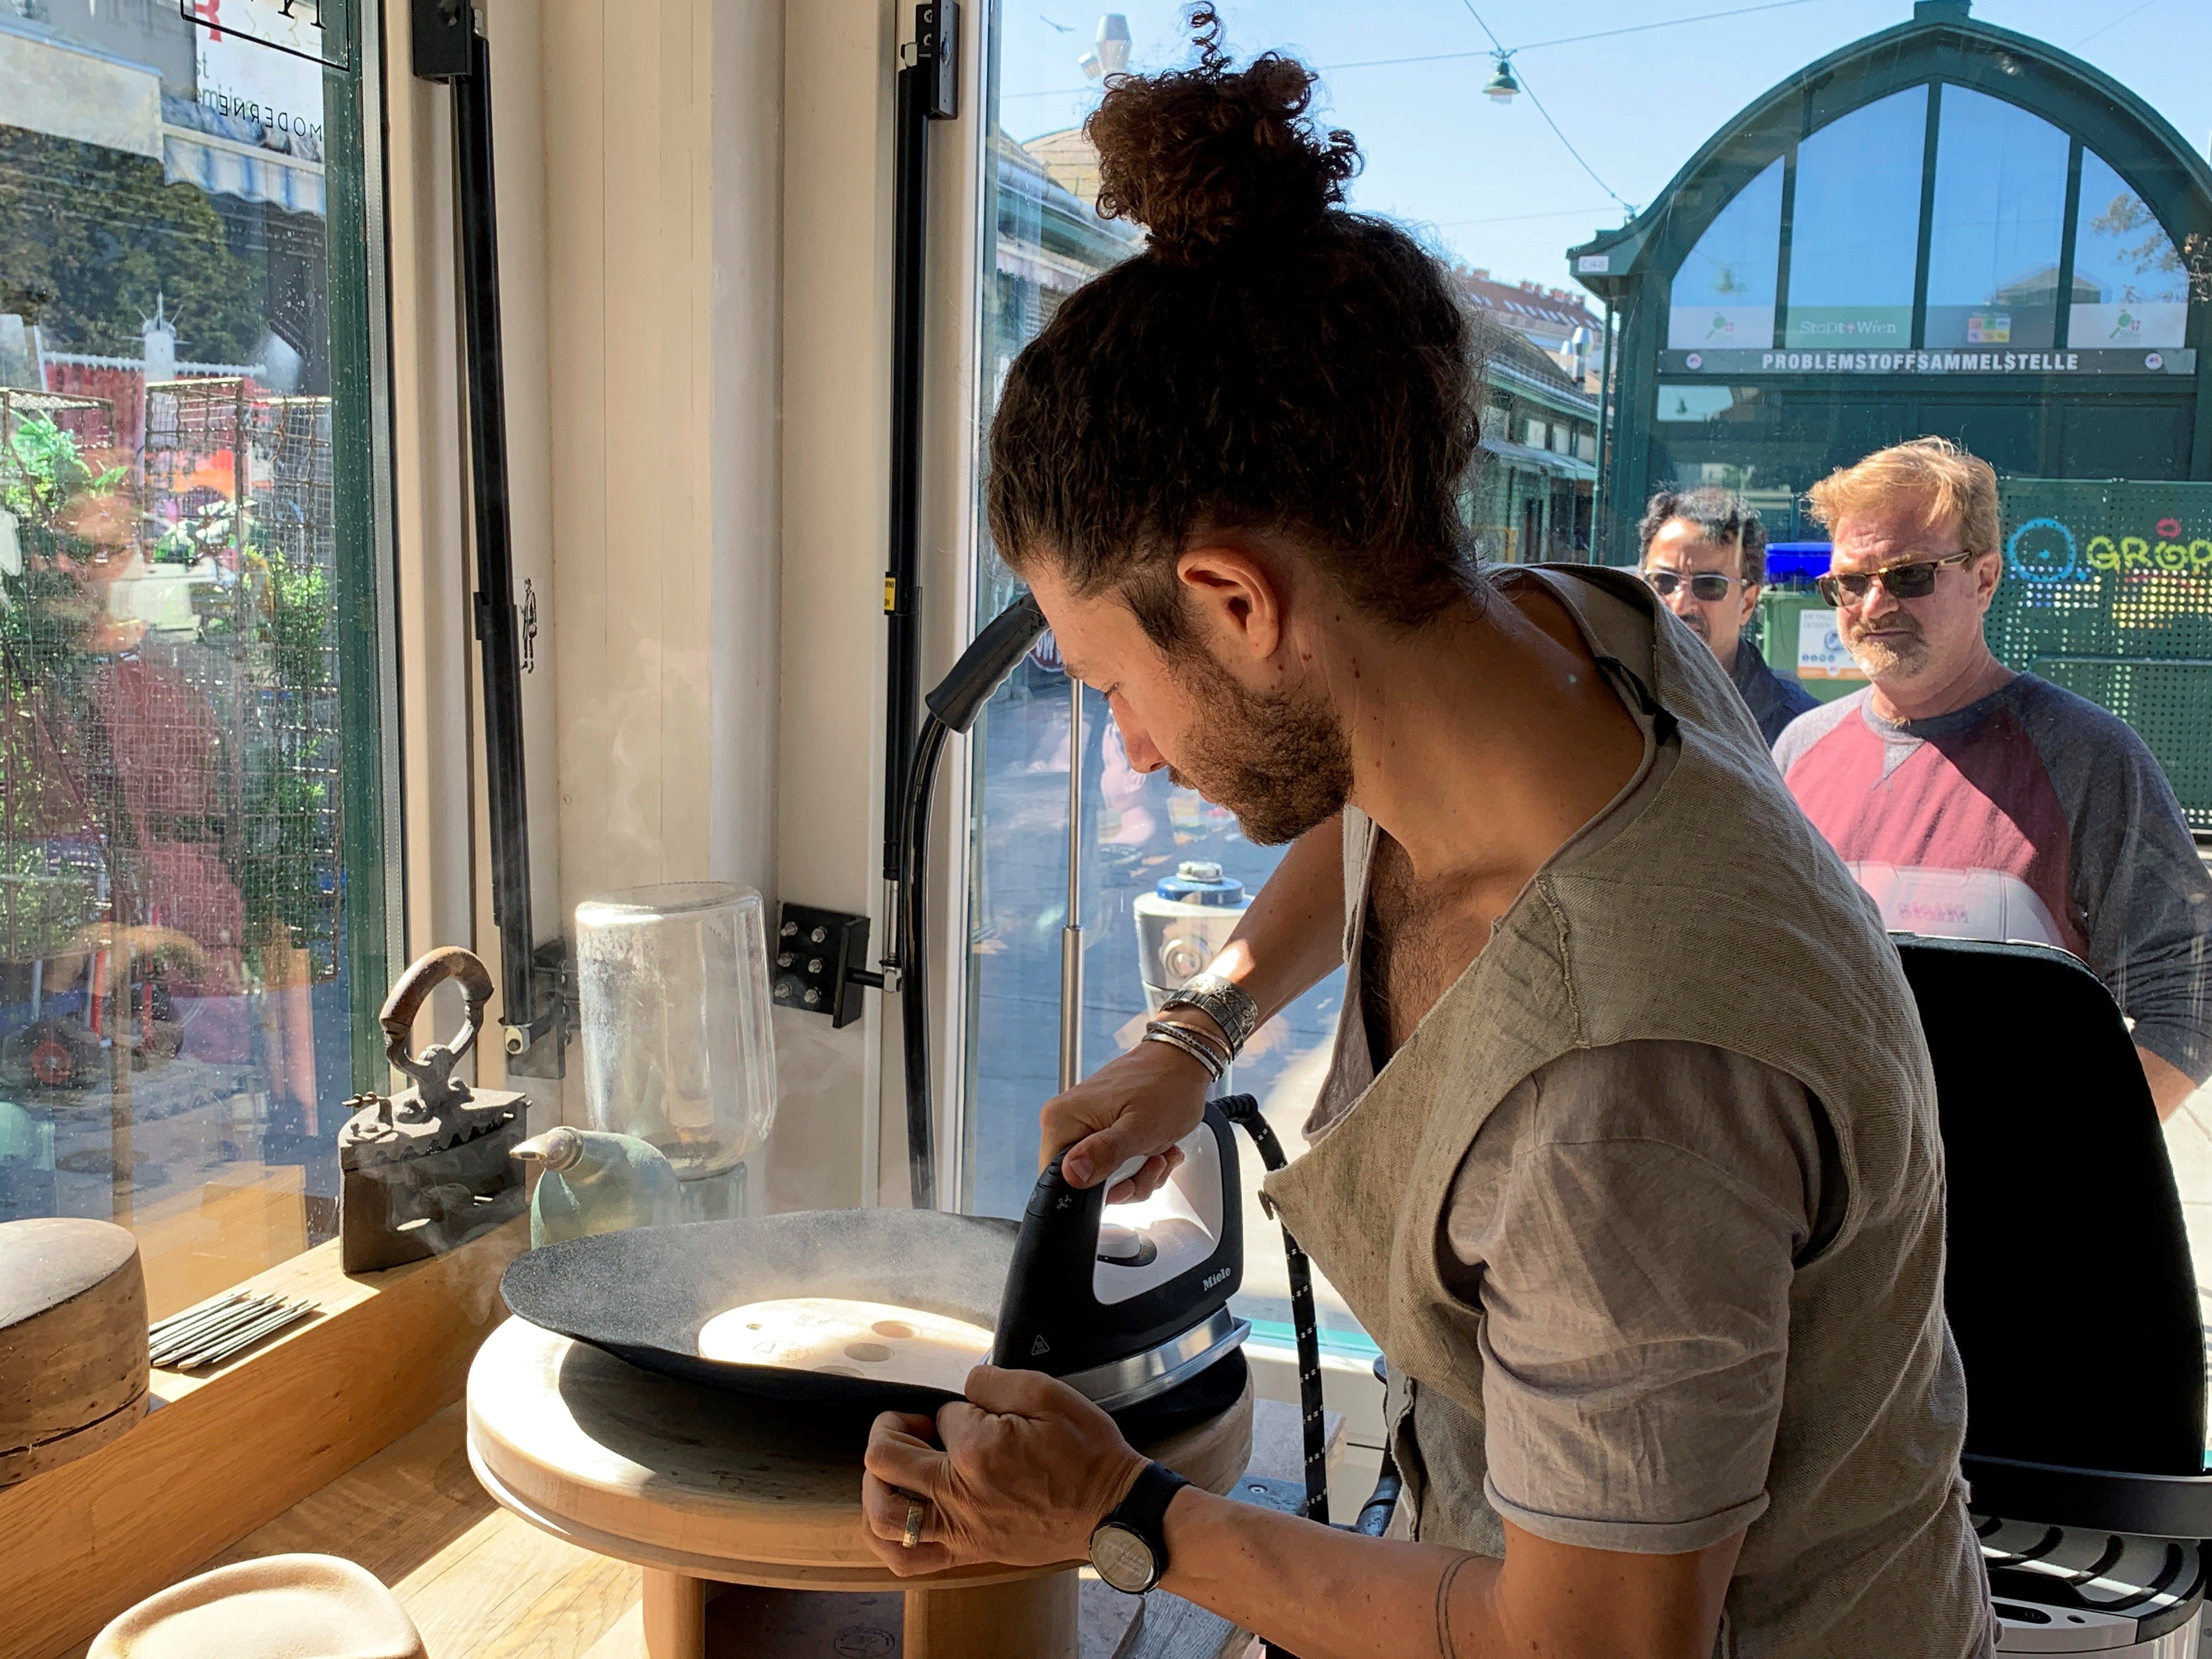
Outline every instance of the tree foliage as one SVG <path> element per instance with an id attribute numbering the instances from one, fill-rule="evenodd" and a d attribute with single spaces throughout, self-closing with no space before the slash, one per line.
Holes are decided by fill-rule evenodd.
<path id="1" fill-rule="evenodd" d="M 220 216 L 204 192 L 188 183 L 167 184 L 160 161 L 17 128 L 0 126 L 0 310 L 21 313 L 43 330 L 49 345 L 65 350 L 137 357 L 142 349 L 142 323 L 161 298 L 186 355 L 203 361 L 250 362 L 261 337 L 264 271 L 232 250 Z"/>

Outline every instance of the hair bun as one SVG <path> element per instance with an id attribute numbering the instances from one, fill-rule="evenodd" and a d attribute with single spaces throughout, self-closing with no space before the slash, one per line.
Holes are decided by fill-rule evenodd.
<path id="1" fill-rule="evenodd" d="M 1317 228 L 1358 167 L 1358 149 L 1348 131 L 1318 134 L 1307 117 L 1315 77 L 1302 64 L 1273 53 L 1264 54 L 1242 70 L 1231 70 L 1219 16 L 1211 5 L 1200 5 L 1189 15 L 1200 59 L 1194 69 L 1115 80 L 1085 127 L 1100 157 L 1099 213 L 1130 220 L 1148 230 L 1152 254 L 1175 263 L 1194 264 L 1220 256 L 1239 244 L 1292 238 Z"/>

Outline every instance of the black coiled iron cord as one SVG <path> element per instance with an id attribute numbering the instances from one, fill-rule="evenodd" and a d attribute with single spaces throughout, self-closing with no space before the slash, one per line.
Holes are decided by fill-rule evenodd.
<path id="1" fill-rule="evenodd" d="M 1310 1261 L 1285 1225 L 1282 1228 L 1291 1297 L 1301 1400 L 1306 1517 L 1327 1525 L 1328 1521 L 1325 1419 L 1316 1307 L 1312 1290 Z M 1348 1531 L 1371 1537 L 1381 1537 L 1388 1528 L 1401 1490 L 1401 1479 L 1386 1443 L 1376 1486 Z M 1219 1098 L 1216 1104 L 1251 1137 L 1267 1170 L 1281 1169 L 1288 1162 L 1271 1127 L 1266 1122 L 1255 1097 L 1244 1093 Z M 1297 1659 L 1291 1651 L 1270 1642 L 1262 1642 L 1267 1659 Z M 1384 1363 L 1378 1356 L 1374 1367 L 1377 1381 L 1387 1382 Z"/>
<path id="2" fill-rule="evenodd" d="M 1316 1313 L 1313 1294 L 1310 1259 L 1286 1227 L 1282 1228 L 1291 1300 L 1301 1402 L 1305 1498 L 1304 1513 L 1311 1519 L 1328 1524 L 1327 1457 L 1322 1379 L 1321 1374 Z M 1215 1103 L 1250 1136 L 1267 1171 L 1280 1170 L 1287 1161 L 1276 1135 L 1261 1114 L 1256 1097 L 1247 1093 L 1222 1097 Z"/>

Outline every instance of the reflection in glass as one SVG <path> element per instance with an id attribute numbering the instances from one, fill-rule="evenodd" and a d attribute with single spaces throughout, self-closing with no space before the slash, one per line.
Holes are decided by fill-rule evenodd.
<path id="1" fill-rule="evenodd" d="M 2188 301 L 2187 274 L 2179 252 L 2142 198 L 2103 158 L 2085 150 L 2082 159 L 2068 343 L 2076 349 L 2171 349 L 2184 344 Z"/>
<path id="2" fill-rule="evenodd" d="M 198 30 L 173 6 L 56 9 L 49 28 L 12 37 L 0 140 L 0 1220 L 56 1213 L 118 1219 L 138 1232 L 155 1317 L 227 1286 L 336 1231 L 337 1136 L 352 1078 L 338 731 L 339 495 L 336 483 L 321 71 L 231 33 Z"/>
<path id="3" fill-rule="evenodd" d="M 1765 349 L 1772 346 L 1784 164 L 1778 157 L 1733 198 L 1708 227 L 1673 278 L 1668 343 L 1670 349 Z"/>
<path id="4" fill-rule="evenodd" d="M 1798 147 L 1784 340 L 1790 348 L 1902 349 L 1911 344 L 1928 91 L 1921 85 L 1854 110 L 1808 136 Z"/>
<path id="5" fill-rule="evenodd" d="M 2055 344 L 2057 299 L 2069 141 L 2057 128 L 2016 106 L 1960 86 L 1946 85 L 1942 91 L 1927 298 L 1925 345 L 1931 348 L 2045 349 Z"/>

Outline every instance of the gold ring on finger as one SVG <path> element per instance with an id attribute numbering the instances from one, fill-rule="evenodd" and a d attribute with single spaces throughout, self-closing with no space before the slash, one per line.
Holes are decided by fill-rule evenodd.
<path id="1" fill-rule="evenodd" d="M 926 1511 L 924 1501 L 919 1498 L 910 1496 L 906 1513 L 901 1541 L 903 1548 L 913 1549 L 921 1543 L 923 1522 Z"/>

